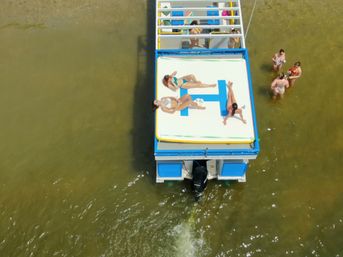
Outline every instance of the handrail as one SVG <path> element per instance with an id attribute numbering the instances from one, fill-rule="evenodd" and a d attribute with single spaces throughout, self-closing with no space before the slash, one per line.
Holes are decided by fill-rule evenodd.
<path id="1" fill-rule="evenodd" d="M 223 19 L 227 20 L 232 19 L 240 19 L 240 16 L 171 16 L 169 17 L 158 17 L 159 20 L 176 20 L 193 19 L 211 20 L 216 20 Z"/>
<path id="2" fill-rule="evenodd" d="M 243 34 L 231 34 L 227 33 L 219 34 L 214 34 L 208 33 L 210 34 L 160 34 L 159 37 L 162 38 L 235 38 L 240 37 L 238 38 L 243 38 Z"/>
<path id="3" fill-rule="evenodd" d="M 181 2 L 185 2 L 185 0 L 160 0 L 157 2 L 161 3 L 168 2 L 166 3 Z M 219 3 L 217 2 L 224 3 L 233 2 L 237 3 L 239 1 L 237 0 L 229 0 L 231 1 L 225 0 L 217 0 L 214 2 Z M 197 2 L 202 2 L 200 3 L 208 2 L 212 3 L 215 1 L 211 0 L 193 0 L 191 1 L 192 3 Z"/>
<path id="4" fill-rule="evenodd" d="M 160 29 L 186 29 L 199 28 L 208 29 L 225 28 L 229 28 L 227 29 L 236 28 L 241 28 L 241 25 L 158 25 L 157 28 Z"/>
<path id="5" fill-rule="evenodd" d="M 171 8 L 158 8 L 158 11 L 205 11 L 210 10 L 208 11 L 225 10 L 232 10 L 239 11 L 239 7 L 175 7 Z"/>
<path id="6" fill-rule="evenodd" d="M 241 28 L 241 32 L 244 36 L 245 32 L 244 33 L 243 19 L 241 15 L 239 23 L 243 26 Z M 242 48 L 245 48 L 245 39 L 244 37 L 242 41 L 241 39 L 241 44 Z M 242 14 L 240 2 L 238 0 L 237 4 L 240 10 L 239 11 L 240 14 Z"/>

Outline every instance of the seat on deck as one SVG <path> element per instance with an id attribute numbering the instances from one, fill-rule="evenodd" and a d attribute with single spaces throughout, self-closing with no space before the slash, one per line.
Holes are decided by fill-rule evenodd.
<path id="1" fill-rule="evenodd" d="M 219 11 L 217 10 L 208 10 L 207 12 L 207 16 L 219 16 Z M 208 25 L 219 25 L 220 23 L 221 22 L 217 19 L 218 20 L 208 20 Z M 210 8 L 217 8 L 214 6 L 207 6 Z"/>

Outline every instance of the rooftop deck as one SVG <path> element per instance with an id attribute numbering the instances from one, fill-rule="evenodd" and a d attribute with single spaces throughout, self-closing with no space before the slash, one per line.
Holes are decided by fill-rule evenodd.
<path id="1" fill-rule="evenodd" d="M 160 109 L 157 110 L 156 117 L 156 138 L 161 141 L 188 143 L 205 143 L 209 144 L 214 143 L 234 143 L 247 144 L 252 143 L 255 139 L 250 95 L 246 61 L 243 57 L 236 56 L 235 58 L 231 58 L 223 56 L 218 57 L 208 56 L 185 56 L 181 57 L 175 56 L 162 56 L 157 58 L 157 74 L 156 78 L 157 92 L 157 99 L 168 96 L 179 98 L 183 95 L 190 94 L 193 100 L 198 99 L 204 100 L 203 106 L 207 109 L 202 110 L 187 108 L 185 110 L 176 112 L 172 114 L 164 112 Z M 173 71 L 177 71 L 177 76 L 183 76 L 189 74 L 194 74 L 197 79 L 205 83 L 215 83 L 217 86 L 213 88 L 204 88 L 180 89 L 175 92 L 164 86 L 162 82 L 164 75 L 172 73 Z M 227 115 L 226 107 L 228 91 L 226 85 L 228 81 L 232 81 L 234 92 L 239 108 L 243 107 L 243 115 L 247 122 L 245 124 L 239 119 L 237 115 L 228 119 L 226 125 L 223 124 L 223 117 Z"/>

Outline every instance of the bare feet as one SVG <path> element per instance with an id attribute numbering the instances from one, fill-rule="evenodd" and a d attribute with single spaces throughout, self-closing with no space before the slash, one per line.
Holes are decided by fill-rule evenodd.
<path id="1" fill-rule="evenodd" d="M 232 88 L 233 82 L 232 81 L 228 81 L 227 86 L 228 88 Z"/>

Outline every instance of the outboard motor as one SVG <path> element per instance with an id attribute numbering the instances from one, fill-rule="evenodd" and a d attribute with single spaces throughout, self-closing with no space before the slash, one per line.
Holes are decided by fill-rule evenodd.
<path id="1" fill-rule="evenodd" d="M 207 184 L 207 177 L 208 173 L 207 166 L 207 160 L 194 160 L 193 163 L 192 174 L 193 178 L 192 183 L 193 181 L 193 186 L 195 194 L 195 200 L 198 201 L 201 197 L 202 196 Z"/>

